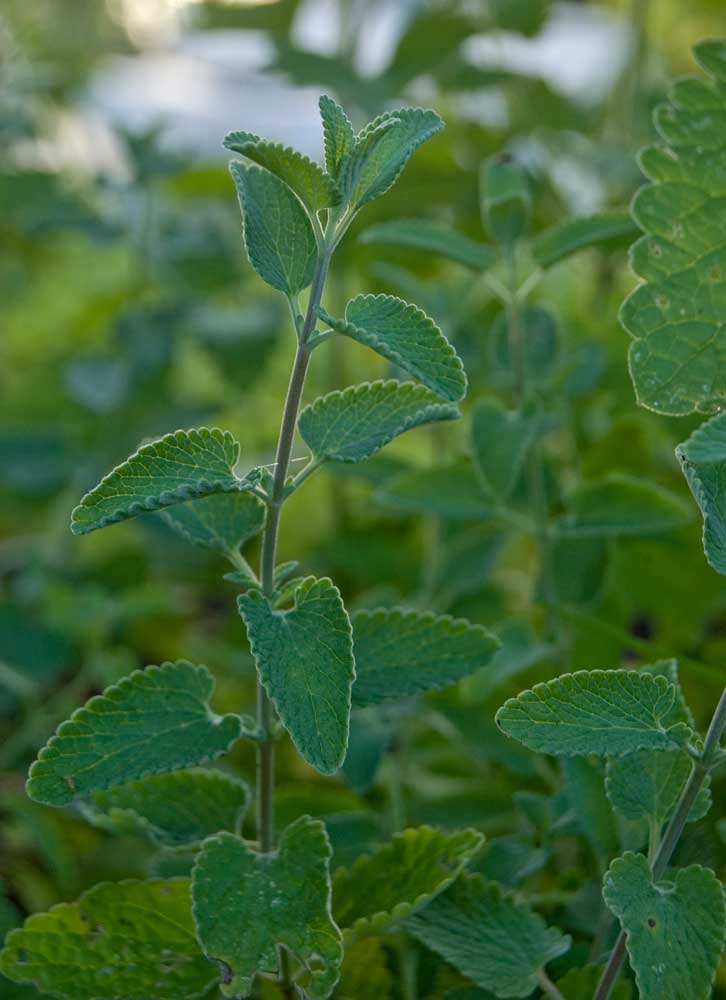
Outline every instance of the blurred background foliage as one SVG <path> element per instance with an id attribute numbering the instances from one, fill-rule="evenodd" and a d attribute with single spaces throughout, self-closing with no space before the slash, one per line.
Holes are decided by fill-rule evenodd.
<path id="1" fill-rule="evenodd" d="M 320 156 L 317 94 L 329 92 L 344 104 L 355 125 L 400 102 L 436 107 L 448 127 L 414 158 L 402 183 L 358 218 L 335 261 L 325 304 L 335 314 L 358 290 L 394 292 L 430 311 L 463 355 L 470 378 L 469 404 L 486 395 L 511 396 L 505 314 L 482 276 L 428 254 L 359 239 L 375 223 L 398 218 L 436 219 L 482 240 L 478 167 L 491 154 L 506 151 L 526 170 L 533 203 L 532 235 L 563 218 L 626 204 L 641 180 L 633 154 L 651 134 L 650 113 L 672 76 L 691 71 L 691 43 L 724 30 L 722 0 L 551 3 L 546 0 L 225 0 L 3 0 L 0 12 L 0 791 L 0 926 L 77 894 L 97 881 L 186 868 L 187 859 L 163 854 L 133 834 L 115 838 L 72 814 L 39 807 L 23 795 L 26 767 L 58 723 L 88 697 L 138 666 L 183 656 L 208 664 L 218 678 L 217 707 L 250 711 L 254 676 L 232 588 L 214 557 L 181 543 L 155 515 L 80 540 L 70 537 L 69 512 L 83 492 L 148 437 L 200 424 L 229 428 L 242 443 L 244 466 L 271 461 L 292 347 L 288 313 L 243 259 L 240 221 L 220 139 L 229 128 L 246 128 Z M 398 823 L 475 824 L 491 837 L 481 870 L 536 896 L 560 926 L 584 937 L 595 932 L 600 859 L 567 795 L 573 781 L 497 734 L 492 712 L 510 693 L 570 668 L 612 667 L 677 655 L 684 689 L 701 721 L 723 685 L 726 644 L 726 587 L 703 560 L 697 521 L 663 536 L 603 543 L 558 556 L 554 593 L 542 600 L 537 548 L 525 534 L 487 519 L 472 499 L 467 420 L 432 431 L 416 431 L 364 466 L 324 471 L 286 507 L 280 554 L 337 580 L 350 608 L 404 602 L 481 621 L 506 640 L 495 666 L 455 688 L 387 711 L 367 710 L 354 715 L 351 753 L 341 780 L 321 780 L 285 744 L 280 755 L 277 808 L 281 825 L 305 811 L 326 816 L 338 862 L 350 860 Z M 689 499 L 672 451 L 697 421 L 660 418 L 636 407 L 626 365 L 627 340 L 616 313 L 633 280 L 623 248 L 588 251 L 549 270 L 530 297 L 534 373 L 549 422 L 543 469 L 553 511 L 578 483 L 613 472 L 635 474 Z M 385 373 L 380 361 L 350 342 L 336 343 L 313 367 L 309 396 Z M 685 837 L 678 855 L 724 868 L 724 788 L 718 782 L 711 818 Z M 428 486 L 407 494 L 396 477 L 410 470 L 434 470 Z M 224 764 L 253 779 L 251 752 L 242 744 Z M 13 998 L 35 993 L 6 984 Z"/>

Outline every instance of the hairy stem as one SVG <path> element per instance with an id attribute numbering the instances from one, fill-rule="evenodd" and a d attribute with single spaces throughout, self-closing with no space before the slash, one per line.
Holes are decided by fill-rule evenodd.
<path id="1" fill-rule="evenodd" d="M 676 847 L 702 785 L 720 748 L 721 738 L 726 727 L 726 689 L 725 687 L 710 723 L 700 758 L 694 761 L 690 775 L 653 860 L 652 869 L 653 878 L 657 881 L 663 874 Z M 619 974 L 624 959 L 626 946 L 626 934 L 621 931 L 592 1000 L 608 1000 Z"/>
<path id="2" fill-rule="evenodd" d="M 331 254 L 326 247 L 319 255 L 303 325 L 299 333 L 297 351 L 289 382 L 276 451 L 274 478 L 269 499 L 260 555 L 260 580 L 263 592 L 268 598 L 273 594 L 276 552 L 281 510 L 284 499 L 285 486 L 300 405 L 310 354 L 308 341 L 314 329 Z M 273 796 L 274 792 L 274 744 L 271 731 L 274 717 L 273 707 L 259 679 L 257 685 L 257 721 L 261 734 L 257 752 L 257 833 L 260 851 L 267 853 L 274 848 Z"/>

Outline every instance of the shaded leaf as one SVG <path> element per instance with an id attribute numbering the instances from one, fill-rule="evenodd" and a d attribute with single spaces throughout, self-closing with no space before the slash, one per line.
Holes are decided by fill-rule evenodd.
<path id="1" fill-rule="evenodd" d="M 564 759 L 563 764 L 567 796 L 582 832 L 592 846 L 595 852 L 605 859 L 609 859 L 620 848 L 620 841 L 618 827 L 611 804 L 605 791 L 604 775 L 601 767 L 587 759 L 581 757 Z"/>
<path id="2" fill-rule="evenodd" d="M 590 964 L 579 968 L 570 969 L 562 978 L 557 980 L 555 984 L 562 994 L 568 1000 L 591 1000 L 595 993 L 603 971 L 603 967 Z M 621 977 L 615 985 L 611 995 L 611 1000 L 633 1000 L 632 984 Z"/>
<path id="3" fill-rule="evenodd" d="M 0 959 L 0 970 L 16 982 L 33 982 L 44 992 L 72 1000 L 147 1000 L 152 996 L 157 1000 L 190 1000 L 202 997 L 217 978 L 217 972 L 201 953 L 194 934 L 188 879 L 175 879 L 167 881 L 128 881 L 96 885 L 73 903 L 60 903 L 48 912 L 29 916 L 23 927 L 10 932 Z"/>
<path id="4" fill-rule="evenodd" d="M 223 754 L 241 736 L 241 719 L 236 715 L 217 716 L 210 710 L 209 703 L 215 683 L 206 667 L 180 660 L 136 671 L 91 699 L 58 728 L 30 768 L 27 790 L 30 797 L 47 805 L 62 806 L 90 792 L 120 785 L 132 780 L 207 762 Z"/>
<path id="5" fill-rule="evenodd" d="M 347 303 L 344 319 L 335 319 L 321 307 L 319 311 L 320 317 L 336 331 L 369 347 L 413 376 L 444 399 L 453 402 L 459 401 L 466 393 L 466 378 L 461 361 L 453 348 L 430 317 L 417 307 L 393 296 L 382 295 L 358 295 Z"/>
<path id="6" fill-rule="evenodd" d="M 353 689 L 353 703 L 359 707 L 392 698 L 400 698 L 433 688 L 438 688 L 457 681 L 486 665 L 499 647 L 497 639 L 482 626 L 448 616 L 396 608 L 357 612 L 352 618 L 356 672 L 356 679 Z"/>
<path id="7" fill-rule="evenodd" d="M 329 579 L 308 577 L 294 591 L 294 608 L 283 611 L 274 609 L 260 591 L 251 591 L 238 597 L 239 611 L 244 620 L 260 679 L 299 751 L 308 762 L 322 773 L 333 773 L 342 764 L 347 746 L 354 667 L 350 622 L 338 590 Z"/>
<path id="8" fill-rule="evenodd" d="M 428 513 L 454 520 L 479 520 L 492 515 L 492 501 L 484 496 L 470 462 L 455 465 L 411 470 L 386 480 L 377 494 L 379 502 L 392 509 L 409 513 Z"/>
<path id="9" fill-rule="evenodd" d="M 572 940 L 553 927 L 547 927 L 542 917 L 504 891 L 495 882 L 488 883 L 476 875 L 463 875 L 444 893 L 420 913 L 408 919 L 405 926 L 413 935 L 478 985 L 490 989 L 499 997 L 526 997 L 537 987 L 539 973 L 551 961 L 569 950 Z"/>
<path id="10" fill-rule="evenodd" d="M 496 399 L 482 399 L 477 402 L 472 414 L 471 441 L 474 464 L 484 491 L 502 502 L 507 500 L 514 489 L 521 474 L 525 459 L 541 428 L 541 421 L 537 412 L 528 408 L 523 411 L 507 411 Z"/>
<path id="11" fill-rule="evenodd" d="M 465 830 L 447 834 L 423 826 L 397 833 L 391 842 L 381 847 L 371 855 L 361 857 L 348 869 L 338 869 L 333 880 L 333 913 L 336 923 L 343 928 L 347 940 L 378 933 L 393 923 L 401 920 L 420 909 L 454 880 L 483 843 L 483 836 L 474 830 Z"/>
<path id="12" fill-rule="evenodd" d="M 585 217 L 580 217 L 566 220 L 551 227 L 538 235 L 533 244 L 533 255 L 540 267 L 549 267 L 579 251 L 596 245 L 610 249 L 616 246 L 624 245 L 639 233 L 638 228 L 627 210 L 604 212 Z"/>
<path id="13" fill-rule="evenodd" d="M 402 247 L 409 247 L 447 258 L 479 272 L 487 270 L 495 264 L 498 258 L 497 251 L 490 246 L 479 242 L 445 225 L 424 219 L 403 219 L 384 222 L 370 227 L 363 232 L 359 238 L 362 243 L 379 243 Z"/>
<path id="14" fill-rule="evenodd" d="M 480 180 L 482 202 L 489 230 L 492 236 L 505 246 L 509 246 L 523 234 L 529 219 L 531 208 L 531 195 L 525 174 L 521 167 L 502 156 L 494 156 L 482 165 Z"/>
<path id="15" fill-rule="evenodd" d="M 300 434 L 317 459 L 357 462 L 370 457 L 396 437 L 415 427 L 434 421 L 456 419 L 461 415 L 456 404 L 446 403 L 435 393 L 423 386 L 412 383 L 389 380 L 366 383 L 330 393 L 318 399 L 301 412 L 298 423 Z"/>
<path id="16" fill-rule="evenodd" d="M 678 446 L 676 453 L 685 477 L 703 515 L 703 547 L 709 564 L 719 573 L 726 574 L 726 413 L 718 415 L 697 428 L 685 443 Z"/>
<path id="17" fill-rule="evenodd" d="M 568 538 L 599 538 L 641 536 L 672 531 L 684 526 L 689 520 L 688 509 L 678 496 L 647 481 L 615 473 L 596 481 L 582 485 L 567 498 L 568 513 L 557 522 L 557 532 Z"/>
<path id="18" fill-rule="evenodd" d="M 504 733 L 536 751 L 567 756 L 592 754 L 618 756 L 640 749 L 671 749 L 683 746 L 692 733 L 684 722 L 668 723 L 667 718 L 676 698 L 676 689 L 665 678 L 628 670 L 592 670 L 566 674 L 521 693 L 505 702 L 496 715 L 497 724 Z"/>
<path id="19" fill-rule="evenodd" d="M 195 864 L 192 879 L 193 914 L 199 940 L 207 955 L 228 970 L 220 989 L 225 997 L 248 996 L 257 972 L 275 973 L 278 967 L 277 946 L 284 944 L 303 965 L 306 995 L 322 1000 L 330 995 L 338 978 L 343 949 L 340 932 L 330 917 L 330 844 L 322 822 L 304 815 L 284 830 L 277 850 L 268 854 L 256 853 L 242 840 L 230 833 L 220 833 L 205 842 Z"/>
<path id="20" fill-rule="evenodd" d="M 254 472 L 242 480 L 235 475 L 234 469 L 239 459 L 240 447 L 229 432 L 214 429 L 201 428 L 188 431 L 178 430 L 142 447 L 103 479 L 96 487 L 85 495 L 71 514 L 71 529 L 74 534 L 84 534 L 138 515 L 192 499 L 215 494 L 250 490 L 260 477 Z"/>
<path id="21" fill-rule="evenodd" d="M 368 938 L 357 942 L 350 947 L 346 948 L 337 993 L 340 1000 L 390 1000 L 393 994 L 393 976 L 388 966 L 386 952 L 381 939 Z"/>
<path id="22" fill-rule="evenodd" d="M 266 170 L 233 161 L 230 168 L 236 187 L 243 216 L 245 245 L 251 265 L 265 282 L 283 293 L 294 296 L 311 284 L 317 257 L 316 241 L 311 224 L 299 200 L 285 183 Z"/>
<path id="23" fill-rule="evenodd" d="M 614 861 L 604 878 L 603 894 L 606 904 L 619 920 L 626 933 L 627 948 L 641 1000 L 707 1000 L 711 995 L 711 986 L 720 960 L 726 927 L 726 907 L 721 883 L 710 870 L 694 865 L 678 871 L 674 880 L 654 883 L 647 859 L 642 855 L 629 853 Z"/>
<path id="24" fill-rule="evenodd" d="M 162 512 L 162 517 L 173 529 L 190 543 L 229 555 L 237 553 L 243 544 L 261 531 L 265 517 L 265 507 L 259 498 L 250 493 L 224 493 L 178 504 Z"/>

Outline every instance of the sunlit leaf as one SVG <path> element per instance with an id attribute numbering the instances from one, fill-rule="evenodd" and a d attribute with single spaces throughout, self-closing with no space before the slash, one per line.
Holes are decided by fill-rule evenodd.
<path id="1" fill-rule="evenodd" d="M 323 126 L 326 168 L 331 177 L 337 177 L 341 164 L 346 156 L 352 151 L 355 143 L 355 135 L 351 124 L 344 110 L 330 96 L 324 95 L 319 98 L 319 108 Z"/>

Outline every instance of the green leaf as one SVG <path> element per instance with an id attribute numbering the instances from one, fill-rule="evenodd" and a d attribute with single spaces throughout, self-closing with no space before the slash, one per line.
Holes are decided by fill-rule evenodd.
<path id="1" fill-rule="evenodd" d="M 726 575 L 726 413 L 718 415 L 697 428 L 685 443 L 678 446 L 676 454 L 689 486 L 703 515 L 703 547 L 709 564 L 719 573 Z"/>
<path id="2" fill-rule="evenodd" d="M 591 1000 L 595 993 L 603 971 L 603 967 L 589 964 L 579 968 L 570 969 L 562 978 L 557 980 L 555 984 L 566 1000 Z M 612 1000 L 633 1000 L 631 983 L 622 978 L 616 983 L 610 996 Z"/>
<path id="3" fill-rule="evenodd" d="M 236 187 L 243 216 L 245 245 L 251 265 L 262 279 L 274 288 L 293 297 L 311 284 L 317 259 L 317 246 L 312 226 L 299 200 L 286 184 L 267 170 L 233 161 L 230 168 Z"/>
<path id="4" fill-rule="evenodd" d="M 338 869 L 333 880 L 333 913 L 336 923 L 343 928 L 346 943 L 358 938 L 378 933 L 420 909 L 458 877 L 468 861 L 478 850 L 483 842 L 483 836 L 475 830 L 465 830 L 447 834 L 423 826 L 397 833 L 389 843 L 379 848 L 371 855 L 359 857 L 350 869 Z"/>
<path id="5" fill-rule="evenodd" d="M 613 210 L 583 217 L 566 220 L 547 229 L 536 238 L 533 245 L 533 256 L 541 267 L 547 268 L 581 250 L 595 246 L 601 246 L 609 249 L 622 245 L 639 234 L 639 230 L 627 210 L 617 211 Z"/>
<path id="6" fill-rule="evenodd" d="M 607 905 L 619 920 L 626 933 L 627 948 L 641 1000 L 708 1000 L 721 955 L 726 927 L 726 907 L 721 883 L 710 870 L 695 865 L 679 870 L 674 880 L 654 883 L 647 859 L 643 855 L 628 853 L 613 862 L 604 879 L 603 895 Z"/>
<path id="7" fill-rule="evenodd" d="M 348 737 L 354 665 L 350 622 L 338 590 L 329 579 L 308 577 L 295 589 L 293 609 L 284 611 L 274 609 L 259 590 L 238 596 L 239 611 L 244 620 L 260 679 L 301 755 L 321 773 L 329 774 L 338 769 L 344 760 Z"/>
<path id="8" fill-rule="evenodd" d="M 414 383 L 389 380 L 366 383 L 330 393 L 318 399 L 300 413 L 298 427 L 301 435 L 317 459 L 356 462 L 369 458 L 396 437 L 415 427 L 435 421 L 455 419 L 462 415 L 455 404 L 442 402 L 441 398 L 425 387 Z"/>
<path id="9" fill-rule="evenodd" d="M 500 156 L 490 158 L 482 167 L 480 178 L 483 207 L 490 233 L 497 241 L 505 246 L 510 246 L 523 234 L 529 219 L 531 208 L 531 197 L 527 180 L 523 170 L 517 165 Z"/>
<path id="10" fill-rule="evenodd" d="M 472 413 L 471 442 L 474 464 L 484 491 L 502 502 L 506 501 L 513 491 L 521 474 L 525 459 L 541 428 L 541 420 L 537 412 L 529 408 L 522 411 L 507 411 L 496 399 L 481 399 L 476 405 Z"/>
<path id="11" fill-rule="evenodd" d="M 173 529 L 190 543 L 219 552 L 228 556 L 237 554 L 244 543 L 259 533 L 265 521 L 265 507 L 259 499 L 250 493 L 227 493 L 208 496 L 198 500 L 177 504 L 162 513 L 162 517 Z"/>
<path id="12" fill-rule="evenodd" d="M 722 236 L 726 223 L 726 187 L 722 163 L 725 151 L 726 97 L 722 82 L 689 79 L 674 84 L 669 94 L 669 102 L 656 108 L 654 122 L 665 145 L 646 148 L 640 155 L 640 167 L 652 183 L 640 189 L 633 200 L 632 215 L 645 234 L 631 249 L 631 264 L 642 282 L 622 305 L 621 322 L 633 339 L 629 353 L 630 370 L 639 404 L 664 414 L 681 415 L 697 410 L 707 412 L 720 409 L 726 397 L 726 383 L 722 374 L 726 340 L 723 329 L 723 315 L 726 302 L 726 255 Z M 708 72 L 717 77 L 722 70 L 718 55 L 720 41 L 696 47 L 694 54 Z"/>
<path id="13" fill-rule="evenodd" d="M 203 956 L 196 941 L 192 919 L 188 879 L 175 879 L 167 881 L 128 881 L 98 884 L 73 903 L 60 903 L 48 912 L 29 916 L 23 927 L 10 932 L 0 959 L 0 971 L 16 982 L 35 983 L 42 992 L 73 1000 L 156 1000 L 190 1000 L 202 997 L 217 978 L 217 972 Z"/>
<path id="14" fill-rule="evenodd" d="M 393 698 L 400 698 L 453 683 L 483 667 L 490 661 L 499 647 L 498 640 L 482 626 L 448 616 L 396 608 L 357 612 L 352 618 L 356 669 L 356 679 L 353 689 L 353 704 L 359 707 Z"/>
<path id="15" fill-rule="evenodd" d="M 611 805 L 605 791 L 604 776 L 600 766 L 587 759 L 580 757 L 563 760 L 563 766 L 568 800 L 577 819 L 579 827 L 597 854 L 607 860 L 620 848 L 619 831 Z"/>
<path id="16" fill-rule="evenodd" d="M 380 223 L 365 230 L 359 238 L 363 244 L 381 243 L 399 247 L 409 247 L 441 256 L 466 266 L 478 272 L 486 271 L 496 263 L 499 255 L 494 248 L 476 241 L 445 225 L 424 219 L 401 219 Z"/>
<path id="17" fill-rule="evenodd" d="M 277 850 L 268 854 L 257 853 L 239 838 L 229 833 L 221 833 L 205 842 L 195 864 L 192 877 L 193 914 L 199 940 L 206 954 L 223 968 L 222 994 L 228 997 L 248 996 L 257 973 L 275 973 L 278 967 L 277 948 L 284 945 L 302 965 L 305 973 L 305 994 L 317 1000 L 329 997 L 338 979 L 342 953 L 341 935 L 330 915 L 330 884 L 329 867 L 332 851 L 323 823 L 304 815 L 284 830 Z"/>
<path id="18" fill-rule="evenodd" d="M 250 133 L 237 131 L 227 134 L 223 143 L 226 148 L 239 153 L 276 176 L 288 186 L 298 197 L 311 215 L 315 215 L 322 209 L 334 206 L 340 201 L 340 193 L 334 180 L 319 165 L 291 147 L 261 139 Z"/>
<path id="19" fill-rule="evenodd" d="M 526 997 L 538 986 L 538 974 L 551 961 L 569 950 L 572 940 L 556 928 L 547 927 L 542 917 L 501 889 L 497 883 L 488 883 L 476 875 L 464 875 L 422 912 L 408 919 L 406 925 L 413 935 L 478 985 L 493 991 L 497 997 Z"/>
<path id="20" fill-rule="evenodd" d="M 339 183 L 345 199 L 356 212 L 368 202 L 388 191 L 398 178 L 413 154 L 423 143 L 443 128 L 443 122 L 435 112 L 416 108 L 404 108 L 396 111 L 384 113 L 366 126 L 356 137 L 354 148 L 341 159 L 339 170 Z"/>
<path id="21" fill-rule="evenodd" d="M 381 295 L 358 295 L 347 303 L 344 320 L 331 317 L 321 306 L 319 316 L 336 331 L 369 347 L 413 376 L 444 399 L 453 402 L 461 400 L 466 392 L 467 383 L 462 363 L 453 348 L 430 317 L 417 307 L 393 296 Z"/>
<path id="22" fill-rule="evenodd" d="M 388 965 L 387 956 L 382 939 L 366 938 L 346 948 L 341 971 L 341 976 L 336 995 L 340 1000 L 390 1000 L 393 995 L 393 977 Z"/>
<path id="23" fill-rule="evenodd" d="M 671 817 L 692 770 L 692 761 L 685 751 L 659 751 L 641 750 L 617 759 L 609 760 L 607 766 L 607 794 L 615 810 L 626 819 L 635 820 L 652 819 L 656 824 L 663 825 Z M 708 812 L 711 802 L 710 790 L 707 783 L 703 784 L 689 816 L 689 823 L 700 819 Z"/>
<path id="24" fill-rule="evenodd" d="M 568 512 L 557 524 L 557 534 L 569 538 L 591 538 L 636 537 L 673 531 L 687 525 L 689 518 L 688 508 L 678 496 L 647 481 L 626 475 L 614 473 L 601 479 L 581 485 L 566 499 Z"/>
<path id="25" fill-rule="evenodd" d="M 154 511 L 195 498 L 216 494 L 250 490 L 260 477 L 254 472 L 242 480 L 233 473 L 239 459 L 240 447 L 229 432 L 216 429 L 199 428 L 187 431 L 178 430 L 142 447 L 103 479 L 96 487 L 85 495 L 71 515 L 71 531 L 78 536 L 149 511 Z"/>
<path id="26" fill-rule="evenodd" d="M 690 728 L 683 722 L 669 723 L 668 717 L 676 698 L 676 689 L 664 677 L 655 677 L 648 673 L 625 670 L 592 670 L 566 674 L 528 690 L 505 702 L 496 715 L 497 724 L 504 733 L 536 751 L 567 756 L 592 754 L 618 756 L 640 749 L 670 749 L 682 747 L 691 735 Z"/>
<path id="27" fill-rule="evenodd" d="M 92 791 L 109 788 L 146 776 L 180 769 L 210 761 L 224 753 L 241 736 L 241 721 L 237 715 L 216 716 L 208 707 L 215 683 L 206 667 L 180 660 L 136 671 L 91 699 L 58 728 L 30 768 L 27 791 L 31 798 L 46 805 L 61 806 Z"/>
<path id="28" fill-rule="evenodd" d="M 351 124 L 344 110 L 330 96 L 324 95 L 319 98 L 319 108 L 323 126 L 326 169 L 331 176 L 337 178 L 342 161 L 352 152 L 355 142 L 355 135 Z"/>
<path id="29" fill-rule="evenodd" d="M 83 812 L 97 825 L 118 832 L 130 831 L 144 833 L 162 847 L 175 848 L 195 846 L 207 837 L 223 830 L 237 832 L 250 798 L 249 788 L 243 781 L 219 771 L 191 769 L 143 778 L 112 789 L 93 792 Z"/>
<path id="30" fill-rule="evenodd" d="M 386 481 L 376 496 L 379 502 L 387 507 L 401 512 L 434 514 L 452 520 L 480 520 L 492 515 L 492 501 L 484 496 L 470 461 L 453 465 L 407 471 Z"/>

